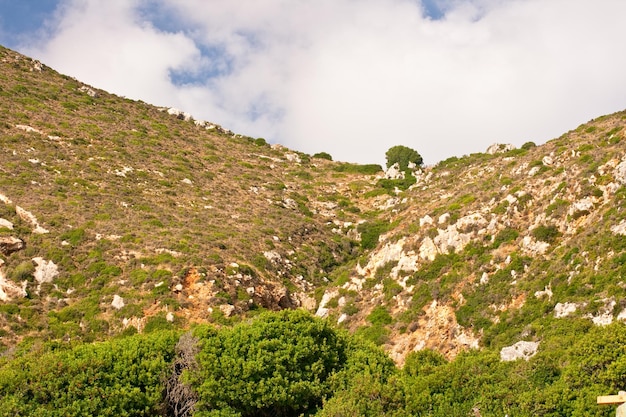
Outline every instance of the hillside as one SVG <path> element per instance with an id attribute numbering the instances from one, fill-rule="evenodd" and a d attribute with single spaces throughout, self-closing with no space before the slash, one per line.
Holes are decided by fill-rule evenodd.
<path id="1" fill-rule="evenodd" d="M 272 145 L 260 138 L 243 137 L 210 122 L 199 121 L 182 112 L 121 98 L 58 73 L 40 63 L 6 49 L 0 49 L 0 171 L 0 343 L 8 353 L 24 340 L 92 341 L 154 329 L 187 328 L 194 323 L 231 324 L 264 311 L 302 307 L 380 345 L 401 365 L 408 353 L 425 348 L 436 349 L 450 359 L 466 349 L 485 347 L 498 350 L 522 341 L 540 346 L 546 330 L 558 319 L 579 318 L 600 325 L 626 320 L 625 282 L 626 226 L 624 207 L 626 172 L 625 111 L 597 118 L 539 147 L 530 142 L 518 150 L 502 146 L 414 171 L 415 185 L 399 179 L 385 179 L 381 167 L 337 162 Z"/>

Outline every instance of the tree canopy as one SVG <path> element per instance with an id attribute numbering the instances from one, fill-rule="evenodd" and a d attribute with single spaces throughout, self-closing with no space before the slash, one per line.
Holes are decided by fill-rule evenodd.
<path id="1" fill-rule="evenodd" d="M 387 166 L 388 168 L 397 163 L 399 164 L 400 170 L 408 170 L 409 163 L 413 163 L 417 166 L 421 166 L 423 163 L 423 159 L 421 155 L 415 150 L 405 146 L 401 145 L 397 145 L 392 147 L 387 150 L 386 154 Z"/>

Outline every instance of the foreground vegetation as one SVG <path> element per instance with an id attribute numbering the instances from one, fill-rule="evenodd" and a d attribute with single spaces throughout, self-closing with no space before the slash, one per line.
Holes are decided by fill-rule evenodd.
<path id="1" fill-rule="evenodd" d="M 608 416 L 614 413 L 612 407 L 600 407 L 595 404 L 595 395 L 615 392 L 626 385 L 626 325 L 617 323 L 606 327 L 591 327 L 586 321 L 560 320 L 546 330 L 539 353 L 527 361 L 502 362 L 498 353 L 488 350 L 466 352 L 450 362 L 434 351 L 427 350 L 410 354 L 403 369 L 398 369 L 381 350 L 300 310 L 263 314 L 253 321 L 219 329 L 202 325 L 187 333 L 159 330 L 145 334 L 128 336 L 92 344 L 23 344 L 10 358 L 6 356 L 0 366 L 0 408 L 2 416 L 73 416 L 84 415 L 117 416 L 193 415 L 199 416 L 465 416 L 470 414 L 485 416 Z"/>

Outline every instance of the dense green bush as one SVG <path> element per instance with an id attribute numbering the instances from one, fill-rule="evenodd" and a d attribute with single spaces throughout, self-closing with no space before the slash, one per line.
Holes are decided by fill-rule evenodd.
<path id="1" fill-rule="evenodd" d="M 323 399 L 331 394 L 329 377 L 340 369 L 346 361 L 346 342 L 326 323 L 302 311 L 286 311 L 279 313 L 265 314 L 251 324 L 243 324 L 219 332 L 205 327 L 197 329 L 195 333 L 201 340 L 201 350 L 198 356 L 199 369 L 190 374 L 189 381 L 196 387 L 199 397 L 198 410 L 204 415 L 214 410 L 229 410 L 242 416 L 289 416 L 314 410 L 321 405 Z"/>
<path id="2" fill-rule="evenodd" d="M 518 238 L 519 234 L 517 230 L 510 228 L 506 228 L 502 230 L 495 236 L 493 244 L 493 248 L 498 248 L 501 244 L 510 242 L 514 241 Z"/>
<path id="3" fill-rule="evenodd" d="M 7 416 L 156 416 L 162 411 L 163 380 L 168 372 L 178 335 L 173 332 L 162 332 L 144 336 L 140 335 L 100 343 L 79 345 L 72 349 L 42 352 L 34 351 L 7 363 L 0 368 L 0 415 Z"/>
<path id="4" fill-rule="evenodd" d="M 554 243 L 557 237 L 561 234 L 556 226 L 552 225 L 547 226 L 545 225 L 540 225 L 532 231 L 533 237 L 538 240 L 549 243 Z"/>
<path id="5" fill-rule="evenodd" d="M 372 249 L 376 247 L 378 243 L 379 236 L 389 230 L 390 224 L 384 221 L 371 221 L 369 222 L 365 222 L 358 225 L 357 230 L 361 235 L 361 244 L 362 248 L 367 249 Z"/>
<path id="6" fill-rule="evenodd" d="M 338 172 L 343 172 L 357 174 L 373 175 L 377 174 L 382 171 L 381 166 L 376 164 L 368 164 L 362 165 L 360 164 L 343 163 L 336 165 L 333 169 Z"/>
<path id="7" fill-rule="evenodd" d="M 331 155 L 329 153 L 325 152 L 320 152 L 312 155 L 313 158 L 324 159 L 331 161 L 333 160 Z"/>
<path id="8" fill-rule="evenodd" d="M 485 348 L 462 353 L 450 361 L 435 351 L 425 350 L 408 354 L 403 369 L 398 369 L 383 351 L 357 337 L 335 329 L 330 324 L 302 310 L 262 314 L 253 321 L 228 328 L 197 327 L 186 339 L 171 331 L 156 331 L 150 334 L 128 336 L 101 343 L 72 345 L 56 342 L 45 345 L 25 343 L 8 356 L 0 357 L 0 416 L 183 416 L 173 412 L 171 390 L 176 385 L 195 405 L 193 416 L 307 416 L 330 417 L 357 416 L 429 416 L 433 417 L 479 415 L 484 416 L 591 416 L 608 417 L 614 415 L 614 407 L 596 406 L 595 396 L 615 393 L 626 386 L 626 324 L 619 322 L 603 327 L 594 327 L 588 319 L 550 319 L 545 326 L 533 324 L 525 328 L 523 340 L 536 340 L 541 343 L 537 354 L 528 360 L 502 362 L 497 349 Z M 381 307 L 372 317 L 371 336 L 386 330 L 387 314 Z"/>

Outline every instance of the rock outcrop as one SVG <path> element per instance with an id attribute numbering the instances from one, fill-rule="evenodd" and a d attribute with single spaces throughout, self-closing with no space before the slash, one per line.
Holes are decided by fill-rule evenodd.
<path id="1" fill-rule="evenodd" d="M 25 244 L 23 240 L 19 239 L 20 238 L 9 236 L 11 237 L 0 237 L 0 253 L 7 256 L 13 253 L 21 250 L 25 248 Z"/>

